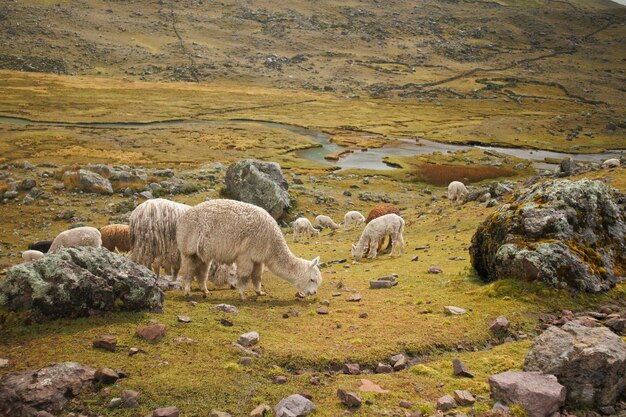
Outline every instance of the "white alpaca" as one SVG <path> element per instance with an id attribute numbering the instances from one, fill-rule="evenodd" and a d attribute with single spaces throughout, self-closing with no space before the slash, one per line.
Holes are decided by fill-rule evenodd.
<path id="1" fill-rule="evenodd" d="M 73 247 L 90 246 L 100 248 L 102 244 L 101 235 L 98 229 L 86 226 L 72 229 L 61 232 L 54 240 L 50 248 L 49 252 L 53 252 L 58 249 L 64 247 L 69 248 Z"/>
<path id="2" fill-rule="evenodd" d="M 238 283 L 237 274 L 237 267 L 235 263 L 229 264 L 219 264 L 212 262 L 210 266 L 209 271 L 207 275 L 207 279 L 212 282 L 215 287 L 221 287 L 227 284 L 232 288 L 236 288 Z"/>
<path id="3" fill-rule="evenodd" d="M 451 202 L 458 203 L 462 202 L 464 198 L 468 193 L 466 186 L 462 182 L 458 181 L 454 181 L 449 184 L 448 189 L 448 198 Z"/>
<path id="4" fill-rule="evenodd" d="M 315 229 L 307 218 L 301 217 L 294 222 L 293 226 L 294 232 L 293 231 L 294 237 L 294 242 L 298 242 L 298 237 L 303 236 L 307 238 L 307 239 L 311 236 L 319 236 L 319 230 Z"/>
<path id="5" fill-rule="evenodd" d="M 401 217 L 395 214 L 387 214 L 371 221 L 365 228 L 357 244 L 352 246 L 351 255 L 356 260 L 360 260 L 369 244 L 369 250 L 368 257 L 372 259 L 376 257 L 378 248 L 378 243 L 388 235 L 392 241 L 392 245 L 390 257 L 396 252 L 398 256 L 403 254 L 404 245 L 403 234 L 405 223 Z"/>
<path id="6" fill-rule="evenodd" d="M 314 221 L 315 225 L 320 227 L 323 228 L 329 228 L 333 230 L 337 230 L 340 226 L 333 221 L 329 216 L 323 215 L 317 215 Z"/>
<path id="7" fill-rule="evenodd" d="M 185 283 L 185 295 L 190 293 L 191 276 L 201 277 L 206 275 L 211 262 L 229 265 L 236 262 L 240 297 L 245 300 L 245 287 L 250 280 L 257 294 L 263 294 L 261 287 L 261 274 L 264 264 L 272 273 L 293 284 L 302 294 L 315 294 L 322 280 L 321 273 L 317 266 L 319 257 L 309 261 L 297 257 L 291 252 L 277 223 L 265 210 L 253 205 L 237 201 L 222 199 L 202 203 L 185 212 L 178 223 L 177 242 L 181 256 L 183 276 Z"/>
<path id="8" fill-rule="evenodd" d="M 27 250 L 23 252 L 22 253 L 22 257 L 25 261 L 30 262 L 38 260 L 44 257 L 44 253 L 41 252 L 36 250 Z"/>
<path id="9" fill-rule="evenodd" d="M 192 207 L 164 199 L 150 199 L 139 205 L 131 214 L 129 221 L 129 226 L 131 250 L 130 258 L 134 261 L 152 269 L 158 277 L 162 266 L 171 277 L 176 280 L 180 267 L 180 257 L 176 242 L 177 222 L 184 213 Z"/>
<path id="10" fill-rule="evenodd" d="M 354 224 L 354 225 L 353 229 L 360 226 L 360 225 L 364 223 L 365 219 L 363 215 L 360 212 L 356 211 L 350 211 L 345 214 L 344 219 L 344 230 L 348 230 L 349 226 L 349 225 Z"/>
<path id="11" fill-rule="evenodd" d="M 619 159 L 615 158 L 611 159 L 609 159 L 604 161 L 602 164 L 603 167 L 608 168 L 616 168 L 620 167 L 621 164 Z"/>

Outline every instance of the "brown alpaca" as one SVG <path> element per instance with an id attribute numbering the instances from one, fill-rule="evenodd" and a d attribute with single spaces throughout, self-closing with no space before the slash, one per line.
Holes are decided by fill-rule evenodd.
<path id="1" fill-rule="evenodd" d="M 387 214 L 395 214 L 399 215 L 399 208 L 393 204 L 387 203 L 381 203 L 373 208 L 368 215 L 365 223 L 367 224 L 371 221 L 377 218 Z M 384 243 L 384 237 L 378 244 L 378 250 L 379 252 Z M 385 249 L 389 249 L 392 245 L 391 236 L 389 242 Z M 369 243 L 367 250 L 369 253 Z"/>
<path id="2" fill-rule="evenodd" d="M 129 252 L 131 249 L 129 227 L 128 225 L 117 224 L 113 224 L 102 227 L 100 231 L 102 238 L 102 246 L 113 252 L 116 250 L 120 252 Z"/>

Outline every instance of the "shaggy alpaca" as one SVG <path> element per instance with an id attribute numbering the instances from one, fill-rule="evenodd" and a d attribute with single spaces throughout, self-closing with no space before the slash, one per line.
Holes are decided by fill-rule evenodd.
<path id="1" fill-rule="evenodd" d="M 225 264 L 219 264 L 212 262 L 209 268 L 209 271 L 207 275 L 207 279 L 212 282 L 215 287 L 221 287 L 227 284 L 233 289 L 236 288 L 238 282 L 237 275 L 237 267 L 235 263 L 229 265 Z"/>
<path id="2" fill-rule="evenodd" d="M 289 249 L 282 233 L 275 220 L 263 209 L 253 205 L 233 200 L 213 200 L 198 205 L 187 211 L 180 219 L 177 232 L 177 241 L 181 256 L 183 276 L 185 283 L 185 294 L 189 294 L 192 276 L 201 277 L 206 276 L 210 262 L 229 265 L 236 262 L 240 297 L 245 300 L 245 287 L 250 280 L 257 294 L 263 294 L 261 287 L 261 274 L 264 264 L 272 273 L 293 284 L 302 294 L 315 294 L 322 280 L 321 274 L 317 266 L 319 257 L 309 261 L 296 257 Z"/>
<path id="3" fill-rule="evenodd" d="M 369 244 L 372 242 L 380 242 L 385 236 L 389 235 L 392 242 L 392 247 L 390 257 L 396 252 L 398 256 L 403 254 L 404 243 L 403 234 L 405 223 L 401 217 L 395 214 L 387 214 L 371 221 L 365 228 L 357 244 L 352 246 L 351 255 L 356 260 L 360 260 L 366 248 L 369 245 L 368 257 L 372 259 L 376 257 L 377 253 L 377 245 Z"/>
<path id="4" fill-rule="evenodd" d="M 373 220 L 387 214 L 399 214 L 399 208 L 392 204 L 386 203 L 381 203 L 373 208 L 368 215 L 365 223 L 368 224 Z M 377 251 L 380 251 L 384 243 L 384 235 L 383 238 L 379 241 Z M 392 245 L 391 237 L 385 249 L 389 249 Z M 369 253 L 369 245 L 367 250 Z"/>
<path id="5" fill-rule="evenodd" d="M 85 226 L 87 227 L 79 227 L 62 232 L 54 239 L 49 251 L 49 252 L 53 252 L 58 249 L 64 247 L 69 248 L 73 247 L 90 246 L 100 248 L 102 244 L 101 235 L 98 229 Z"/>
<path id="6" fill-rule="evenodd" d="M 452 202 L 457 204 L 462 202 L 465 197 L 468 193 L 467 189 L 463 183 L 459 181 L 454 181 L 449 184 L 448 189 L 448 199 Z"/>
<path id="7" fill-rule="evenodd" d="M 309 220 L 303 217 L 296 219 L 293 225 L 294 233 L 293 231 L 294 237 L 294 242 L 298 242 L 299 236 L 303 236 L 307 238 L 307 239 L 311 236 L 319 236 L 319 230 L 314 228 Z"/>
<path id="8" fill-rule="evenodd" d="M 354 224 L 354 225 L 353 229 L 360 226 L 365 220 L 364 216 L 359 212 L 357 211 L 350 211 L 345 214 L 344 219 L 344 230 L 348 230 L 349 225 Z"/>
<path id="9" fill-rule="evenodd" d="M 53 241 L 51 240 L 43 240 L 45 241 L 40 241 L 29 244 L 28 247 L 29 250 L 34 250 L 39 251 L 45 254 L 49 251 Z"/>
<path id="10" fill-rule="evenodd" d="M 148 200 L 141 204 L 132 212 L 129 220 L 130 226 L 131 259 L 153 270 L 159 278 L 161 266 L 165 268 L 172 277 L 176 280 L 180 266 L 180 257 L 176 242 L 177 223 L 180 217 L 192 207 L 161 198 Z"/>
<path id="11" fill-rule="evenodd" d="M 318 215 L 315 219 L 315 225 L 320 227 L 323 228 L 329 228 L 333 230 L 337 230 L 340 226 L 333 221 L 329 216 L 323 215 Z"/>
<path id="12" fill-rule="evenodd" d="M 616 168 L 620 167 L 621 164 L 619 159 L 615 158 L 606 160 L 602 163 L 602 167 L 609 168 Z"/>
<path id="13" fill-rule="evenodd" d="M 25 261 L 30 262 L 38 260 L 42 258 L 43 258 L 44 254 L 40 251 L 34 250 L 28 250 L 23 252 L 22 253 L 22 257 Z"/>
<path id="14" fill-rule="evenodd" d="M 131 250 L 129 226 L 121 224 L 112 224 L 100 228 L 100 231 L 102 239 L 102 246 L 113 252 L 117 250 L 119 252 L 128 252 Z"/>

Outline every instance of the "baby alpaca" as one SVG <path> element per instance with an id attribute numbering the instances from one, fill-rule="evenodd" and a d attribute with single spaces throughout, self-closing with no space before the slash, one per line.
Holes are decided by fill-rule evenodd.
<path id="1" fill-rule="evenodd" d="M 330 228 L 331 230 L 335 230 L 339 228 L 340 226 L 333 221 L 329 216 L 323 215 L 317 215 L 315 219 L 315 225 L 320 227 L 323 228 Z"/>
<path id="2" fill-rule="evenodd" d="M 467 189 L 463 183 L 459 181 L 454 181 L 449 184 L 448 189 L 448 198 L 451 202 L 458 203 L 456 204 L 463 202 L 463 200 L 468 193 Z"/>
<path id="3" fill-rule="evenodd" d="M 377 218 L 371 221 L 365 228 L 357 244 L 352 246 L 351 255 L 356 260 L 361 260 L 364 250 L 369 246 L 368 257 L 372 259 L 376 258 L 378 247 L 376 243 L 381 241 L 384 237 L 388 235 L 392 242 L 390 257 L 396 252 L 398 256 L 403 254 L 404 243 L 403 236 L 403 232 L 405 224 L 404 220 L 399 216 L 392 213 Z"/>
<path id="4" fill-rule="evenodd" d="M 355 224 L 354 225 L 353 229 L 360 226 L 365 220 L 364 216 L 359 212 L 357 211 L 350 211 L 345 214 L 344 219 L 344 230 L 348 230 L 348 229 L 351 224 Z"/>
<path id="5" fill-rule="evenodd" d="M 54 239 L 49 251 L 52 252 L 63 247 L 67 247 L 68 248 L 73 247 L 90 246 L 100 248 L 102 244 L 101 235 L 98 229 L 85 226 L 87 227 L 79 227 L 62 232 Z"/>
<path id="6" fill-rule="evenodd" d="M 293 225 L 294 233 L 294 242 L 298 242 L 299 236 L 303 236 L 308 239 L 310 236 L 314 236 L 314 237 L 319 235 L 319 230 L 315 229 L 307 218 L 301 217 L 296 220 Z"/>
<path id="7" fill-rule="evenodd" d="M 44 255 L 45 254 L 40 251 L 34 250 L 29 250 L 22 252 L 22 257 L 26 262 L 30 262 L 35 261 L 41 259 Z"/>

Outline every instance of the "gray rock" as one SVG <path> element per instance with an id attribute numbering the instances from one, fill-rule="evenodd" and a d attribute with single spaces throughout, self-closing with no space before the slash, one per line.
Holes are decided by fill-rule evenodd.
<path id="1" fill-rule="evenodd" d="M 113 189 L 110 181 L 104 178 L 98 174 L 87 170 L 81 169 L 77 171 L 68 171 L 64 173 L 62 178 L 65 185 L 68 190 L 78 190 L 89 193 L 108 194 L 113 194 Z"/>
<path id="2" fill-rule="evenodd" d="M 288 184 L 279 165 L 275 163 L 248 159 L 237 162 L 229 166 L 226 172 L 224 194 L 230 198 L 256 205 L 265 209 L 276 219 L 282 218 L 291 206 L 288 190 Z"/>
<path id="3" fill-rule="evenodd" d="M 448 394 L 447 394 L 437 400 L 436 408 L 439 410 L 443 411 L 447 411 L 457 407 L 457 404 L 454 398 Z"/>
<path id="4" fill-rule="evenodd" d="M 209 417 L 232 417 L 232 415 L 228 413 L 217 410 L 213 409 L 215 410 L 211 410 Z"/>
<path id="5" fill-rule="evenodd" d="M 457 404 L 461 406 L 467 406 L 472 405 L 475 403 L 475 399 L 472 394 L 468 391 L 464 390 L 455 390 L 454 393 L 454 397 Z"/>
<path id="6" fill-rule="evenodd" d="M 35 416 L 38 410 L 59 414 L 71 399 L 93 383 L 95 374 L 95 370 L 73 362 L 62 362 L 37 370 L 30 370 L 4 375 L 0 380 L 0 416 Z"/>
<path id="7" fill-rule="evenodd" d="M 29 191 L 36 186 L 36 182 L 34 179 L 29 178 L 22 180 L 17 186 L 17 190 L 20 191 Z"/>
<path id="8" fill-rule="evenodd" d="M 584 179 L 575 182 L 559 180 L 540 183 L 516 193 L 514 201 L 499 208 L 480 225 L 473 237 L 470 252 L 472 264 L 485 281 L 508 278 L 514 278 L 525 281 L 539 280 L 558 287 L 567 286 L 590 292 L 605 291 L 622 279 L 619 271 L 626 270 L 626 212 L 623 208 L 626 197 L 602 182 Z"/>
<path id="9" fill-rule="evenodd" d="M 252 417 L 261 417 L 270 416 L 271 414 L 271 407 L 265 404 L 261 404 L 251 411 L 249 416 Z"/>
<path id="10" fill-rule="evenodd" d="M 3 198 L 8 199 L 13 199 L 17 198 L 19 194 L 18 193 L 17 191 L 7 191 L 3 194 Z"/>
<path id="11" fill-rule="evenodd" d="M 393 368 L 391 365 L 382 363 L 379 363 L 376 368 L 375 371 L 377 373 L 391 373 L 393 372 Z"/>
<path id="12" fill-rule="evenodd" d="M 461 315 L 466 314 L 466 310 L 462 308 L 454 306 L 444 306 L 444 312 L 448 314 L 455 315 Z"/>
<path id="13" fill-rule="evenodd" d="M 123 402 L 122 398 L 116 397 L 110 400 L 108 408 L 111 409 L 117 408 L 121 406 L 123 403 Z"/>
<path id="14" fill-rule="evenodd" d="M 494 332 L 505 332 L 508 330 L 510 323 L 504 316 L 500 316 L 490 325 L 490 330 Z"/>
<path id="15" fill-rule="evenodd" d="M 276 417 L 303 417 L 308 415 L 317 409 L 314 403 L 303 396 L 298 394 L 293 394 L 283 399 L 275 406 L 274 410 L 276 414 Z"/>
<path id="16" fill-rule="evenodd" d="M 113 352 L 116 350 L 117 338 L 111 335 L 103 335 L 98 338 L 91 343 L 94 348 L 99 348 Z"/>
<path id="17" fill-rule="evenodd" d="M 491 389 L 491 397 L 496 400 L 501 401 L 507 404 L 517 404 L 525 410 L 529 417 L 547 417 L 558 411 L 565 403 L 566 393 L 565 387 L 558 383 L 557 378 L 552 375 L 547 375 L 535 372 L 522 372 L 508 371 L 500 374 L 489 376 L 489 382 Z"/>
<path id="18" fill-rule="evenodd" d="M 592 328 L 581 325 L 575 321 L 567 322 L 562 328 L 551 326 L 536 339 L 525 360 L 525 371 L 538 371 L 555 375 L 567 389 L 567 406 L 595 408 L 614 405 L 626 387 L 626 343 L 618 336 L 605 327 Z"/>
<path id="19" fill-rule="evenodd" d="M 345 374 L 352 375 L 356 375 L 360 374 L 360 367 L 358 363 L 347 363 L 343 365 L 343 373 Z"/>
<path id="20" fill-rule="evenodd" d="M 453 367 L 453 374 L 456 376 L 460 376 L 469 378 L 473 378 L 475 376 L 471 373 L 470 373 L 465 365 L 460 359 L 456 358 L 455 358 L 452 363 Z"/>
<path id="21" fill-rule="evenodd" d="M 348 407 L 355 408 L 361 406 L 362 401 L 359 395 L 353 392 L 346 391 L 342 389 L 337 389 L 337 395 L 341 402 Z"/>
<path id="22" fill-rule="evenodd" d="M 155 285 L 156 278 L 153 272 L 121 255 L 111 252 L 104 248 L 80 247 L 78 248 L 63 248 L 35 262 L 16 265 L 7 271 L 6 279 L 0 281 L 0 305 L 4 305 L 13 310 L 29 310 L 31 319 L 38 321 L 63 317 L 79 317 L 88 316 L 96 312 L 114 311 L 118 310 L 137 311 L 146 310 L 161 313 L 165 294 Z"/>
<path id="23" fill-rule="evenodd" d="M 219 304 L 214 307 L 215 309 L 229 313 L 233 313 L 235 314 L 239 313 L 239 310 L 235 306 L 227 304 Z"/>
<path id="24" fill-rule="evenodd" d="M 238 343 L 243 346 L 248 347 L 255 345 L 259 342 L 260 337 L 258 333 L 253 331 L 254 332 L 250 332 L 240 335 L 240 336 L 238 340 Z"/>
<path id="25" fill-rule="evenodd" d="M 96 371 L 95 376 L 95 380 L 103 384 L 108 385 L 115 383 L 119 378 L 119 376 L 117 372 L 109 368 L 101 367 Z"/>
<path id="26" fill-rule="evenodd" d="M 171 407 L 159 408 L 154 410 L 152 416 L 153 417 L 179 417 L 180 412 L 176 406 L 169 406 Z"/>

